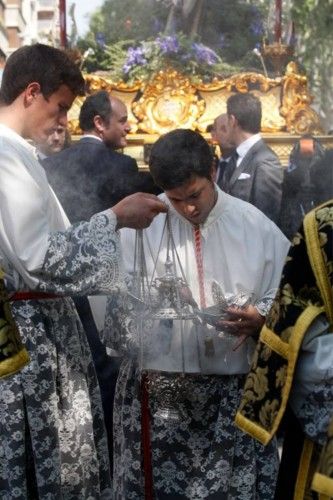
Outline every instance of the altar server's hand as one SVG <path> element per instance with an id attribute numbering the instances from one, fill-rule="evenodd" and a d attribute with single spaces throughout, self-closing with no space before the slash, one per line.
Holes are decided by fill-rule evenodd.
<path id="1" fill-rule="evenodd" d="M 162 212 L 167 212 L 167 206 L 154 195 L 146 193 L 136 193 L 126 197 L 113 207 L 112 210 L 117 217 L 117 229 L 124 227 L 138 229 L 142 229 L 149 226 L 156 215 Z"/>
<path id="2" fill-rule="evenodd" d="M 265 317 L 261 315 L 253 305 L 250 305 L 244 309 L 236 308 L 228 308 L 228 319 L 218 322 L 216 329 L 233 334 L 238 337 L 238 340 L 233 347 L 233 350 L 237 350 L 247 337 L 252 336 L 256 336 L 260 331 L 265 321 Z"/>

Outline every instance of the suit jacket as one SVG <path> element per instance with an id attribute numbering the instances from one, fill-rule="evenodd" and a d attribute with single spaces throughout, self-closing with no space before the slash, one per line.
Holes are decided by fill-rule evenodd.
<path id="1" fill-rule="evenodd" d="M 225 190 L 230 194 L 254 205 L 274 222 L 278 224 L 280 211 L 282 192 L 283 170 L 276 154 L 267 146 L 265 142 L 261 139 L 252 146 L 235 170 L 230 180 L 228 189 Z"/>
<path id="2" fill-rule="evenodd" d="M 96 213 L 111 207 L 125 197 L 138 191 L 151 192 L 155 193 L 159 191 L 153 183 L 150 174 L 139 172 L 136 161 L 127 155 L 113 151 L 102 142 L 91 137 L 84 137 L 70 147 L 56 154 L 46 158 L 41 162 L 45 169 L 49 182 L 59 199 L 71 223 L 81 220 L 87 220 Z"/>

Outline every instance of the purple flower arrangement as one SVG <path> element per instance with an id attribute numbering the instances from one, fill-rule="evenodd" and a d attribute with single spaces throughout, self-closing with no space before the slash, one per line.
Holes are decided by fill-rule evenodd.
<path id="1" fill-rule="evenodd" d="M 161 49 L 162 54 L 175 54 L 179 53 L 181 47 L 180 44 L 179 40 L 176 35 L 171 35 L 169 36 L 161 36 L 157 37 L 155 41 L 156 45 Z"/>
<path id="2" fill-rule="evenodd" d="M 192 46 L 193 52 L 196 57 L 200 63 L 202 63 L 210 65 L 216 64 L 219 62 L 219 58 L 217 54 L 210 48 L 200 43 L 192 43 Z"/>
<path id="3" fill-rule="evenodd" d="M 166 67 L 172 67 L 187 75 L 200 78 L 208 78 L 213 76 L 215 71 L 222 62 L 220 58 L 212 49 L 201 43 L 190 40 L 182 33 L 172 35 L 160 35 L 154 39 L 143 41 L 135 46 L 129 46 L 125 52 L 122 67 L 123 76 L 126 80 L 130 80 L 134 78 L 145 79 L 155 72 Z"/>
<path id="4" fill-rule="evenodd" d="M 123 67 L 124 74 L 128 74 L 131 70 L 133 66 L 138 66 L 142 65 L 147 64 L 147 60 L 145 57 L 145 52 L 144 47 L 140 46 L 139 46 L 135 48 L 133 47 L 129 47 L 127 51 L 127 58 Z"/>

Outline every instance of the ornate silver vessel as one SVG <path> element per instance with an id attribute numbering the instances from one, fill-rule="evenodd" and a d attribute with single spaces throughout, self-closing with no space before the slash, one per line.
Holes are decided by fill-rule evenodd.
<path id="1" fill-rule="evenodd" d="M 154 342 L 154 331 L 147 342 L 147 331 L 145 327 L 148 323 L 152 330 L 156 325 L 156 333 L 162 329 L 166 338 L 169 329 L 171 335 L 172 329 L 176 322 L 181 338 L 181 372 L 174 373 L 146 370 L 148 382 L 148 391 L 157 404 L 158 408 L 154 416 L 172 421 L 178 421 L 182 416 L 179 409 L 181 401 L 185 398 L 188 391 L 188 378 L 185 373 L 184 338 L 184 322 L 189 321 L 195 325 L 198 320 L 198 316 L 194 309 L 193 299 L 184 275 L 175 247 L 170 226 L 168 214 L 162 237 L 166 237 L 167 249 L 165 264 L 165 273 L 161 276 L 156 276 L 155 269 L 153 275 L 149 278 L 147 274 L 147 270 L 142 231 L 137 231 L 134 271 L 134 277 L 133 296 L 136 302 L 137 326 L 140 343 L 140 350 L 141 364 L 146 351 L 150 348 L 149 341 Z M 164 346 L 167 350 L 167 339 Z M 177 266 L 180 271 L 177 276 Z"/>

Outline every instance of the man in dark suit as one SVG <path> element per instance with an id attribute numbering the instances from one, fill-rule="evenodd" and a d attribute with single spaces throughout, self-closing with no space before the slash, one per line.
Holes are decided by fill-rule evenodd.
<path id="1" fill-rule="evenodd" d="M 158 193 L 149 175 L 139 172 L 135 159 L 114 150 L 126 147 L 126 135 L 130 130 L 126 107 L 123 102 L 104 91 L 100 91 L 86 98 L 80 110 L 79 121 L 84 137 L 67 149 L 46 158 L 42 162 L 50 184 L 58 197 L 68 217 L 72 223 L 88 219 L 94 214 L 116 204 L 126 196 L 138 191 Z M 112 422 L 114 393 L 120 362 L 116 356 L 110 357 L 100 339 L 88 300 L 84 297 L 76 297 L 75 302 L 78 313 L 85 329 L 92 354 L 101 391 L 108 440 L 110 464 L 112 464 Z"/>
<path id="2" fill-rule="evenodd" d="M 148 173 L 139 172 L 136 161 L 129 156 L 115 151 L 126 146 L 126 136 L 130 130 L 126 107 L 123 102 L 104 91 L 100 91 L 86 98 L 81 108 L 79 119 L 79 123 L 83 133 L 83 137 L 69 148 L 59 153 L 46 158 L 42 162 L 50 184 L 56 193 L 71 222 L 90 218 L 92 214 L 114 205 L 126 196 L 138 191 L 149 192 L 156 194 L 160 192 L 153 183 Z"/>
<path id="3" fill-rule="evenodd" d="M 216 177 L 215 181 L 222 189 L 223 180 L 224 176 L 224 172 L 227 167 L 232 155 L 234 151 L 234 147 L 228 142 L 228 116 L 225 112 L 216 117 L 213 123 L 211 130 L 211 136 L 213 141 L 218 144 L 221 153 L 221 157 L 217 160 Z"/>
<path id="4" fill-rule="evenodd" d="M 277 156 L 264 142 L 260 135 L 262 110 L 260 100 L 251 93 L 238 93 L 229 97 L 227 101 L 228 129 L 228 140 L 236 148 L 235 152 L 231 157 L 222 179 L 221 186 L 227 193 L 251 203 L 263 212 L 274 222 L 278 224 L 281 204 L 283 172 L 281 165 Z"/>

